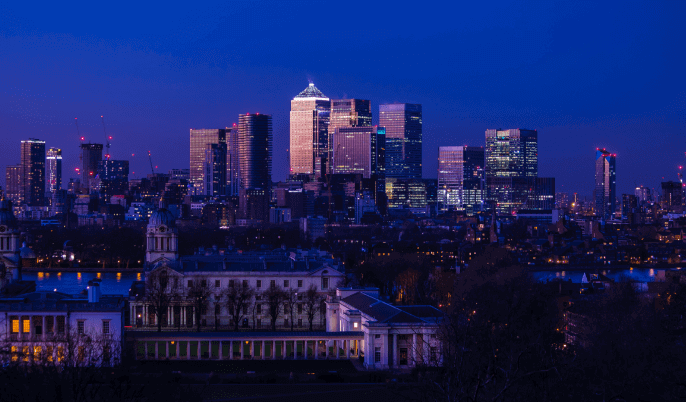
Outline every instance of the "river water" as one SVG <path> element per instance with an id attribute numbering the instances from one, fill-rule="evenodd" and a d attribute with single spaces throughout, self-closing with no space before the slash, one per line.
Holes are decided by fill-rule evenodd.
<path id="1" fill-rule="evenodd" d="M 69 294 L 77 294 L 86 289 L 89 280 L 96 279 L 101 279 L 101 294 L 119 294 L 127 296 L 132 283 L 143 278 L 143 274 L 132 272 L 105 272 L 101 273 L 91 272 L 78 273 L 74 272 L 25 272 L 22 279 L 36 281 L 37 290 L 55 290 Z M 665 281 L 665 269 L 634 268 L 632 269 L 622 269 L 614 270 L 602 269 L 597 271 L 619 282 L 622 278 L 637 280 L 642 282 Z M 590 268 L 585 271 L 572 266 L 573 270 L 556 270 L 532 271 L 533 278 L 542 281 L 559 279 L 570 280 L 575 283 L 580 283 L 584 272 L 595 273 L 597 268 Z"/>
<path id="2" fill-rule="evenodd" d="M 81 273 L 73 272 L 24 272 L 22 275 L 22 280 L 35 281 L 37 290 L 57 291 L 69 294 L 77 294 L 85 290 L 90 280 L 95 279 L 101 279 L 101 294 L 119 294 L 127 296 L 132 283 L 143 278 L 142 274 L 131 272 L 105 272 L 101 273 L 91 272 L 85 272 Z"/>

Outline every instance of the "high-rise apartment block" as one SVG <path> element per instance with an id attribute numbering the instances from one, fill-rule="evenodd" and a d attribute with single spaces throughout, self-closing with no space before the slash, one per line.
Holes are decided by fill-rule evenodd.
<path id="1" fill-rule="evenodd" d="M 595 188 L 594 192 L 595 202 L 595 215 L 609 220 L 614 214 L 616 210 L 616 155 L 609 152 L 605 149 L 596 149 L 595 176 Z"/>
<path id="2" fill-rule="evenodd" d="M 98 177 L 100 180 L 100 192 L 104 201 L 108 204 L 112 195 L 124 195 L 128 192 L 129 184 L 128 180 L 129 170 L 129 161 L 125 160 L 114 160 L 109 159 L 100 161 L 98 168 Z"/>
<path id="3" fill-rule="evenodd" d="M 422 106 L 418 104 L 396 103 L 379 105 L 379 125 L 386 128 L 386 176 L 390 178 L 413 179 L 421 179 L 422 175 Z"/>
<path id="4" fill-rule="evenodd" d="M 47 185 L 47 192 L 52 193 L 62 188 L 62 150 L 59 148 L 49 148 L 46 154 Z"/>
<path id="5" fill-rule="evenodd" d="M 484 198 L 485 189 L 484 182 L 485 160 L 483 147 L 454 146 L 439 147 L 438 166 L 438 196 L 439 210 L 444 211 L 453 210 L 466 210 L 469 215 L 481 209 Z"/>
<path id="6" fill-rule="evenodd" d="M 385 136 L 386 132 L 384 127 L 340 127 L 335 130 L 332 141 L 335 150 L 332 162 L 332 174 L 361 174 L 364 179 L 375 178 L 383 180 L 385 175 Z"/>
<path id="7" fill-rule="evenodd" d="M 46 159 L 45 146 L 45 142 L 37 139 L 21 140 L 21 186 L 22 196 L 24 203 L 30 206 L 40 206 L 44 204 L 45 190 L 45 163 Z"/>
<path id="8" fill-rule="evenodd" d="M 331 110 L 331 101 L 311 82 L 307 88 L 294 97 L 291 102 L 290 121 L 290 146 L 289 150 L 290 160 L 290 169 L 289 174 L 293 176 L 300 175 L 313 175 L 317 177 L 321 177 L 326 168 L 329 148 L 329 121 Z"/>
<path id="9" fill-rule="evenodd" d="M 639 205 L 646 203 L 648 203 L 652 201 L 651 190 L 650 188 L 644 186 L 640 186 L 635 188 L 634 195 L 637 197 Z"/>
<path id="10" fill-rule="evenodd" d="M 662 208 L 666 210 L 676 211 L 680 212 L 683 202 L 684 191 L 683 184 L 677 181 L 668 181 L 661 183 L 662 194 L 661 203 Z"/>
<path id="11" fill-rule="evenodd" d="M 212 144 L 222 144 L 226 147 L 226 129 L 190 129 L 190 182 L 192 195 L 206 195 L 205 176 L 207 155 L 206 151 L 212 148 Z M 226 161 L 222 165 L 226 170 Z"/>
<path id="12" fill-rule="evenodd" d="M 103 149 L 103 144 L 88 143 L 80 145 L 81 151 L 82 168 L 81 173 L 81 189 L 85 189 L 86 193 L 90 193 L 93 189 L 90 181 L 98 175 L 98 167 L 103 155 L 102 153 Z"/>

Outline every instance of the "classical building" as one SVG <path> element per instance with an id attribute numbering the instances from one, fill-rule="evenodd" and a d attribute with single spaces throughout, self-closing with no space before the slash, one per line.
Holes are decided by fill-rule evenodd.
<path id="1" fill-rule="evenodd" d="M 18 266 L 20 255 L 20 230 L 15 216 L 13 212 L 12 202 L 8 200 L 2 200 L 0 203 L 0 263 L 10 272 L 6 273 L 4 272 L 0 273 L 4 277 L 8 274 L 15 279 L 21 279 L 14 277 L 20 273 L 13 273 L 11 270 Z"/>
<path id="2" fill-rule="evenodd" d="M 100 296 L 99 281 L 89 282 L 88 296 L 74 296 L 55 291 L 36 291 L 15 296 L 0 298 L 0 311 L 6 319 L 0 322 L 0 338 L 9 353 L 0 356 L 4 363 L 15 362 L 25 362 L 29 364 L 63 364 L 71 366 L 97 366 L 117 364 L 121 358 L 124 322 L 124 309 L 125 301 L 122 296 Z"/>

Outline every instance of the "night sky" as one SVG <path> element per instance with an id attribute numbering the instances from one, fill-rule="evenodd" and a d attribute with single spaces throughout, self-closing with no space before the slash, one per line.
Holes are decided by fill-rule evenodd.
<path id="1" fill-rule="evenodd" d="M 686 2 L 585 2 L 567 1 L 424 2 L 346 1 L 241 1 L 162 3 L 153 6 L 142 2 L 90 2 L 76 6 L 63 2 L 39 3 L 13 1 L 0 2 L 0 184 L 4 185 L 4 166 L 19 163 L 20 140 L 31 137 L 45 140 L 47 145 L 64 149 L 63 184 L 76 174 L 79 142 L 74 117 L 87 141 L 104 142 L 100 115 L 104 115 L 108 134 L 113 136 L 111 158 L 131 160 L 132 179 L 151 173 L 146 151 L 150 150 L 158 172 L 189 166 L 189 128 L 222 128 L 236 122 L 239 113 L 256 112 L 274 115 L 274 180 L 286 179 L 290 100 L 311 81 L 330 98 L 352 97 L 371 100 L 375 122 L 380 102 L 422 103 L 424 128 L 424 176 L 435 178 L 438 145 L 483 145 L 486 128 L 529 128 L 539 130 L 539 176 L 557 177 L 557 190 L 592 195 L 595 147 L 604 147 L 617 154 L 617 193 L 632 193 L 636 184 L 658 187 L 661 180 L 677 180 L 677 166 L 685 164 L 686 138 L 685 32 L 682 24 Z"/>

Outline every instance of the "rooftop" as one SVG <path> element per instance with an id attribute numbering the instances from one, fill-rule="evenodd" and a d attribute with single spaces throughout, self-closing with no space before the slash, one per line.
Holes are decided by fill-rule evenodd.
<path id="1" fill-rule="evenodd" d="M 316 99 L 329 100 L 329 98 L 324 95 L 320 90 L 315 87 L 313 83 L 309 83 L 308 87 L 295 96 L 294 99 Z"/>

